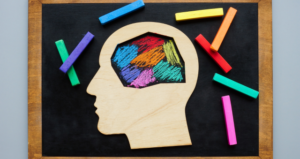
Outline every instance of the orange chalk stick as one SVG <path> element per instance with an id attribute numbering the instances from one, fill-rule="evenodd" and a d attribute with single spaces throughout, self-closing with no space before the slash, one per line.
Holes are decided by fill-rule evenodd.
<path id="1" fill-rule="evenodd" d="M 231 7 L 230 7 L 226 14 L 226 15 L 216 35 L 211 45 L 210 49 L 214 51 L 218 51 L 221 44 L 231 24 L 236 14 L 237 10 Z"/>

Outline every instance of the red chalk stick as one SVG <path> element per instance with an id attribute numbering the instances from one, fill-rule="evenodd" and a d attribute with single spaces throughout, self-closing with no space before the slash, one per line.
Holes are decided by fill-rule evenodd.
<path id="1" fill-rule="evenodd" d="M 226 73 L 228 73 L 232 68 L 222 56 L 217 52 L 215 52 L 210 49 L 211 45 L 204 37 L 201 33 L 200 35 L 198 35 L 195 39 L 203 48 L 214 60 L 223 70 Z"/>

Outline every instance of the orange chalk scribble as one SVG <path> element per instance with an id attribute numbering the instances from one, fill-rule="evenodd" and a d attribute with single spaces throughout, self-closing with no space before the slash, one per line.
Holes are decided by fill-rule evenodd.
<path id="1" fill-rule="evenodd" d="M 165 54 L 163 48 L 163 46 L 159 46 L 149 51 L 139 55 L 134 59 L 129 63 L 139 66 L 137 67 L 152 67 L 159 63 L 164 57 L 165 59 Z"/>

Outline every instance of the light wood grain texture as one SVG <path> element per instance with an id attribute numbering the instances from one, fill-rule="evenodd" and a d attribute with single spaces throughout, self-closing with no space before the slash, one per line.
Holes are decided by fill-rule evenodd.
<path id="1" fill-rule="evenodd" d="M 42 157 L 42 159 L 261 159 L 260 157 L 256 156 L 252 156 L 248 157 Z"/>
<path id="2" fill-rule="evenodd" d="M 233 3 L 237 2 L 246 3 L 258 3 L 259 7 L 259 17 L 258 15 L 259 23 L 259 90 L 260 94 L 259 101 L 259 156 L 235 157 L 166 157 L 164 158 L 181 159 L 269 159 L 273 158 L 273 97 L 272 50 L 272 0 L 186 0 L 188 1 L 180 0 L 143 0 L 147 3 L 179 3 L 186 2 L 184 3 L 195 2 L 220 2 Z M 127 3 L 135 1 L 133 0 L 29 0 L 29 13 L 28 20 L 29 24 L 28 33 L 28 159 L 74 159 L 72 158 L 80 159 L 103 159 L 107 158 L 112 159 L 118 158 L 127 159 L 134 158 L 132 157 L 42 157 L 41 132 L 41 107 L 42 109 L 41 100 L 41 31 L 41 18 L 42 4 L 67 3 Z M 163 157 L 138 157 L 142 159 L 161 158 Z"/>
<path id="3" fill-rule="evenodd" d="M 165 24 L 153 22 L 142 22 L 131 24 L 123 27 L 116 31 L 107 39 L 102 48 L 99 59 L 100 68 L 90 83 L 87 89 L 88 93 L 97 97 L 95 102 L 96 112 L 100 119 L 98 125 L 98 129 L 101 133 L 109 135 L 114 134 L 126 134 L 129 140 L 131 149 L 161 147 L 176 146 L 191 145 L 191 140 L 189 135 L 185 113 L 185 109 L 187 102 L 195 88 L 197 81 L 199 67 L 197 53 L 193 44 L 187 36 L 179 30 L 174 27 Z M 111 63 L 111 58 L 117 45 L 148 32 L 155 33 L 173 38 L 182 57 L 185 62 L 185 71 L 186 83 L 162 83 L 149 87 L 141 89 L 132 88 L 128 87 L 124 87 L 114 70 Z"/>
<path id="4" fill-rule="evenodd" d="M 38 159 L 42 157 L 41 140 L 41 135 L 42 131 L 41 126 L 41 94 L 42 90 L 41 85 L 41 44 L 42 44 L 41 39 L 41 27 L 42 21 L 41 23 L 42 13 L 42 5 L 38 0 L 29 1 L 28 20 L 29 27 L 28 28 L 28 153 L 28 158 L 33 159 Z"/>
<path id="5" fill-rule="evenodd" d="M 142 0 L 146 3 L 225 3 L 223 2 L 230 3 L 257 3 L 261 0 Z M 72 3 L 130 3 L 136 1 L 134 0 L 39 0 L 44 4 L 51 4 Z"/>
<path id="6" fill-rule="evenodd" d="M 259 90 L 260 94 L 259 101 L 259 156 L 264 159 L 273 158 L 273 79 L 272 46 L 272 0 L 261 0 L 258 5 L 259 9 L 259 15 L 258 13 L 259 19 Z"/>

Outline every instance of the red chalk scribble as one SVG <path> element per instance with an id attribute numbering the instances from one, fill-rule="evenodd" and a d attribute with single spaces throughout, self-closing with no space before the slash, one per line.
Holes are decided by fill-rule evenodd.
<path id="1" fill-rule="evenodd" d="M 138 51 L 139 53 L 143 53 L 147 52 L 152 49 L 158 46 L 163 45 L 164 41 L 163 39 L 157 37 L 151 36 L 147 35 L 149 36 L 147 36 L 141 39 L 137 40 L 131 43 L 138 46 L 139 47 Z"/>
<path id="2" fill-rule="evenodd" d="M 163 46 L 159 46 L 145 53 L 139 55 L 134 59 L 130 62 L 131 64 L 136 65 L 139 67 L 153 67 L 159 63 L 164 57 L 165 59 L 165 54 L 163 48 Z"/>

